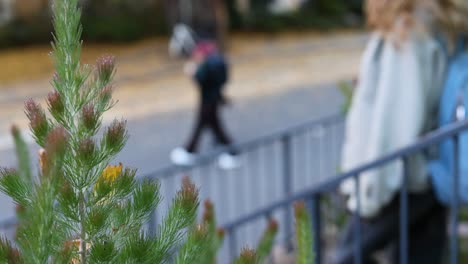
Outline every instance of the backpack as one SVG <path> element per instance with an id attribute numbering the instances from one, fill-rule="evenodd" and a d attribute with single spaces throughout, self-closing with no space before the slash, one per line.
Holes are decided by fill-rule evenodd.
<path id="1" fill-rule="evenodd" d="M 463 132 L 459 138 L 459 155 L 455 157 L 453 139 L 444 140 L 439 146 L 439 159 L 429 162 L 429 170 L 431 174 L 433 186 L 439 201 L 446 205 L 450 205 L 453 201 L 455 197 L 453 190 L 454 172 L 454 164 L 455 158 L 459 160 L 459 200 L 460 204 L 468 204 L 468 162 L 465 160 L 468 159 L 468 132 Z M 468 52 L 464 52 L 465 44 L 464 38 L 459 38 L 456 50 L 453 56 L 449 58 L 449 64 L 447 70 L 447 77 L 444 86 L 440 103 L 438 126 L 442 127 L 454 122 L 465 119 L 465 109 L 468 109 Z"/>
<path id="2" fill-rule="evenodd" d="M 199 67 L 196 72 L 194 77 L 201 89 L 202 97 L 203 101 L 208 102 L 215 102 L 223 100 L 223 89 L 228 80 L 229 76 L 229 68 L 227 63 L 225 59 L 221 54 L 216 53 L 208 56 L 205 60 Z"/>
<path id="3" fill-rule="evenodd" d="M 222 89 L 227 82 L 228 80 L 228 66 L 226 61 L 224 57 L 220 54 L 213 54 L 208 57 L 207 60 L 208 70 L 211 77 L 212 75 L 213 81 L 214 83 Z"/>

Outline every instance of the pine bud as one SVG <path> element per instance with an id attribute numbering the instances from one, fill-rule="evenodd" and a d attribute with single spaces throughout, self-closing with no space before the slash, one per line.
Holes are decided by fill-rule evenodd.
<path id="1" fill-rule="evenodd" d="M 125 142 L 127 137 L 126 126 L 126 121 L 120 121 L 114 120 L 113 122 L 108 128 L 105 134 L 104 139 L 105 146 L 114 153 L 120 151 L 123 146 Z"/>
<path id="2" fill-rule="evenodd" d="M 97 68 L 97 78 L 102 81 L 106 83 L 110 81 L 115 70 L 115 58 L 112 56 L 103 56 L 97 60 L 96 66 Z"/>
<path id="3" fill-rule="evenodd" d="M 198 204 L 198 191 L 195 186 L 191 181 L 189 177 L 185 177 L 182 182 L 182 188 L 180 192 L 179 193 L 181 198 L 181 202 L 184 209 L 190 211 L 194 206 Z"/>
<path id="4" fill-rule="evenodd" d="M 3 238 L 0 238 L 0 251 L 2 259 L 6 261 L 6 263 L 10 263 L 14 264 L 19 263 L 23 263 L 21 259 L 20 253 L 18 249 L 15 248 L 11 245 L 9 241 Z"/>
<path id="5" fill-rule="evenodd" d="M 62 99 L 60 93 L 54 90 L 48 94 L 47 101 L 51 114 L 55 116 L 59 116 L 63 114 L 65 109 L 65 107 Z"/>
<path id="6" fill-rule="evenodd" d="M 271 219 L 268 224 L 268 231 L 276 233 L 278 230 L 278 228 L 279 226 L 277 221 L 273 219 Z"/>
<path id="7" fill-rule="evenodd" d="M 20 129 L 15 125 L 14 124 L 11 128 L 11 133 L 15 139 L 16 138 L 20 135 Z"/>
<path id="8" fill-rule="evenodd" d="M 304 217 L 307 217 L 307 212 L 305 204 L 303 201 L 299 201 L 301 202 L 296 202 L 294 205 L 295 215 L 296 219 L 304 219 Z"/>
<path id="9" fill-rule="evenodd" d="M 208 198 L 206 201 L 205 199 L 204 205 L 205 209 L 203 217 L 203 221 L 206 223 L 210 223 L 214 222 L 214 207 L 212 203 Z"/>
<path id="10" fill-rule="evenodd" d="M 65 153 L 67 147 L 68 141 L 69 136 L 67 131 L 62 127 L 58 127 L 54 129 L 47 135 L 46 143 L 46 147 L 45 150 L 47 154 L 51 159 L 62 158 Z"/>
<path id="11" fill-rule="evenodd" d="M 25 207 L 22 205 L 17 204 L 15 209 L 17 214 L 21 214 L 25 212 Z"/>
<path id="12" fill-rule="evenodd" d="M 85 139 L 80 142 L 77 154 L 78 159 L 85 164 L 89 166 L 92 162 L 95 156 L 96 147 L 94 141 L 91 139 Z"/>
<path id="13" fill-rule="evenodd" d="M 78 199 L 73 188 L 69 182 L 68 181 L 64 181 L 64 182 L 60 187 L 60 191 L 61 199 L 67 203 L 72 204 L 76 204 L 78 201 Z"/>
<path id="14" fill-rule="evenodd" d="M 91 104 L 86 104 L 82 109 L 81 121 L 83 126 L 88 130 L 90 131 L 94 131 L 97 127 L 98 121 L 99 121 L 99 117 L 95 110 L 95 109 L 94 105 L 90 103 Z"/>
<path id="15" fill-rule="evenodd" d="M 217 232 L 217 236 L 219 239 L 223 239 L 224 238 L 226 233 L 224 229 L 220 228 L 218 230 L 217 228 L 216 234 Z"/>
<path id="16" fill-rule="evenodd" d="M 44 140 L 48 133 L 50 128 L 46 115 L 41 106 L 32 99 L 30 99 L 25 102 L 25 112 L 30 122 L 30 127 L 39 144 L 42 145 L 44 144 Z"/>
<path id="17" fill-rule="evenodd" d="M 257 263 L 257 256 L 255 250 L 248 248 L 243 248 L 241 252 L 241 253 L 238 264 L 239 263 L 250 264 L 250 263 L 254 264 Z"/>
<path id="18" fill-rule="evenodd" d="M 205 225 L 201 224 L 197 224 L 193 231 L 193 238 L 197 241 L 203 241 L 206 237 L 208 231 Z"/>

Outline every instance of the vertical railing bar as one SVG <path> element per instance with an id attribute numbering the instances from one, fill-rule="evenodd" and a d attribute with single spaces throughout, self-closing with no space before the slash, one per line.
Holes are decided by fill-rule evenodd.
<path id="1" fill-rule="evenodd" d="M 269 181 L 273 175 L 272 173 L 269 173 L 269 168 L 270 170 L 272 166 L 270 165 L 272 161 L 268 162 L 267 163 L 268 158 L 267 153 L 273 153 L 272 149 L 273 151 L 272 145 L 268 144 L 269 145 L 264 146 L 262 154 L 262 164 L 261 162 L 262 170 L 261 184 L 263 187 L 262 200 L 266 202 L 273 199 L 269 197 L 269 194 L 268 189 L 266 186 Z M 275 189 L 271 187 L 273 185 L 269 184 L 271 190 Z M 270 175 L 270 179 L 268 178 Z M 270 158 L 272 157 L 271 155 Z"/>
<path id="2" fill-rule="evenodd" d="M 234 178 L 232 169 L 227 172 L 227 178 L 226 183 L 227 181 L 228 186 L 232 186 L 226 189 L 227 196 L 226 194 L 226 196 L 228 199 L 228 215 L 229 219 L 235 217 L 236 207 L 236 201 L 235 201 L 237 196 L 236 195 L 234 192 L 235 189 L 236 191 L 236 185 L 233 181 Z"/>
<path id="3" fill-rule="evenodd" d="M 318 168 L 317 168 L 319 175 L 319 181 L 322 181 L 322 179 L 325 173 L 324 172 L 323 156 L 325 154 L 322 152 L 323 148 L 323 129 L 325 129 L 321 126 L 317 128 L 319 132 L 317 132 L 318 134 Z"/>
<path id="4" fill-rule="evenodd" d="M 283 152 L 283 188 L 284 198 L 287 198 L 291 193 L 291 185 L 292 187 L 291 178 L 292 167 L 291 139 L 291 135 L 287 134 L 282 138 Z M 284 222 L 286 235 L 291 234 L 292 224 L 290 211 L 290 207 L 286 207 L 285 210 Z"/>
<path id="5" fill-rule="evenodd" d="M 247 190 L 248 196 L 247 195 L 248 212 L 256 210 L 258 205 L 254 202 L 259 202 L 255 199 L 257 187 L 255 183 L 258 179 L 254 166 L 258 164 L 255 162 L 256 154 L 255 156 L 256 149 L 250 149 L 246 154 L 248 165 L 247 170 L 248 174 L 247 181 L 247 185 L 244 190 Z M 247 241 L 251 241 L 255 236 L 255 226 L 251 224 L 247 224 L 245 228 L 246 232 L 247 232 L 245 237 Z"/>
<path id="6" fill-rule="evenodd" d="M 156 224 L 157 226 L 156 219 L 156 210 L 153 210 L 150 215 L 150 217 L 148 221 L 148 229 L 147 229 L 150 236 L 154 236 L 156 233 Z"/>
<path id="7" fill-rule="evenodd" d="M 313 153 L 312 142 L 313 142 L 311 129 L 308 129 L 306 134 L 305 139 L 304 145 L 306 150 L 306 154 L 305 152 L 306 157 L 305 164 L 306 162 L 306 167 L 305 172 L 306 170 L 306 175 L 311 178 L 307 179 L 306 183 L 308 187 L 312 185 L 314 181 L 313 180 L 313 170 L 314 166 L 313 161 Z"/>
<path id="8" fill-rule="evenodd" d="M 156 235 L 157 218 L 156 211 L 158 210 L 153 210 L 150 215 L 150 218 L 148 222 L 148 231 L 151 237 Z"/>
<path id="9" fill-rule="evenodd" d="M 311 209 L 310 207 L 312 219 L 313 235 L 313 244 L 314 248 L 313 248 L 315 256 L 315 262 L 313 263 L 320 264 L 322 263 L 322 256 L 321 237 L 322 231 L 321 233 L 322 228 L 321 221 L 321 211 L 320 198 L 321 198 L 320 194 L 316 194 L 312 197 L 311 202 Z"/>
<path id="10" fill-rule="evenodd" d="M 403 172 L 402 185 L 400 195 L 400 231 L 399 229 L 400 235 L 400 264 L 408 264 L 408 250 L 409 252 L 408 243 L 409 231 L 408 222 L 408 189 L 409 157 L 403 157 Z"/>
<path id="11" fill-rule="evenodd" d="M 210 164 L 208 162 L 205 166 L 205 164 L 203 165 L 199 168 L 200 184 L 199 189 L 200 187 L 200 199 L 202 199 L 203 200 L 208 198 L 211 190 L 210 189 L 210 180 L 208 179 L 207 181 L 207 176 L 209 179 L 210 168 Z"/>
<path id="12" fill-rule="evenodd" d="M 330 175 L 334 175 L 334 172 L 332 168 L 333 167 L 331 159 L 332 154 L 331 145 L 332 137 L 330 133 L 331 131 L 331 124 L 326 123 L 324 127 L 325 129 L 324 133 L 324 137 L 325 143 L 327 147 L 325 149 L 325 154 L 324 154 L 326 162 L 325 165 L 325 173 L 326 177 L 331 177 L 330 176 Z M 327 178 L 326 179 L 323 180 L 327 180 Z"/>
<path id="13" fill-rule="evenodd" d="M 455 135 L 453 138 L 454 150 L 454 169 L 453 192 L 454 196 L 453 203 L 451 206 L 450 218 L 451 226 L 451 246 L 450 244 L 451 250 L 451 264 L 458 264 L 458 229 L 459 199 L 459 172 L 460 174 L 459 167 L 459 136 Z"/>
<path id="14" fill-rule="evenodd" d="M 259 190 L 260 188 L 258 187 L 263 186 L 263 187 L 265 186 L 261 184 L 261 171 L 262 173 L 261 164 L 261 149 L 259 146 L 252 154 L 252 162 L 256 167 L 254 171 L 254 175 L 251 182 L 252 184 L 253 189 L 252 193 L 255 194 L 252 200 L 252 201 L 256 201 L 259 203 L 255 205 L 257 206 L 262 206 L 262 191 L 257 192 L 253 191 L 256 189 Z"/>
<path id="15" fill-rule="evenodd" d="M 356 264 L 360 264 L 362 263 L 361 240 L 361 225 L 360 214 L 361 210 L 360 197 L 360 186 L 359 175 L 355 175 L 354 177 L 355 181 L 355 185 L 356 201 L 357 204 L 355 213 L 354 214 L 354 218 L 355 222 L 354 231 L 355 238 L 354 243 L 354 263 Z"/>
<path id="16" fill-rule="evenodd" d="M 236 258 L 237 252 L 237 244 L 236 229 L 230 229 L 229 231 L 228 229 L 229 241 L 229 249 L 230 259 L 233 260 Z"/>

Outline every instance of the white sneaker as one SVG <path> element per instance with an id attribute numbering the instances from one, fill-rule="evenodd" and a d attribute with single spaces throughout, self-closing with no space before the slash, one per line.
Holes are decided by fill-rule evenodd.
<path id="1" fill-rule="evenodd" d="M 218 164 L 221 169 L 227 170 L 231 170 L 239 167 L 240 166 L 240 162 L 236 156 L 230 154 L 224 153 L 220 155 L 218 159 Z"/>
<path id="2" fill-rule="evenodd" d="M 170 154 L 170 158 L 173 163 L 177 165 L 184 166 L 189 166 L 194 164 L 195 160 L 195 155 L 187 151 L 186 149 L 178 147 L 173 150 L 172 150 Z"/>

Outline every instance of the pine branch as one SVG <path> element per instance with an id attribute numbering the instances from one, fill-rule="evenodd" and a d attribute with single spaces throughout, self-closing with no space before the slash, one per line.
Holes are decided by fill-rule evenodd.
<path id="1" fill-rule="evenodd" d="M 31 186 L 33 184 L 30 164 L 30 160 L 28 147 L 21 135 L 21 133 L 19 129 L 15 126 L 13 126 L 11 132 L 12 130 L 12 133 L 15 145 L 16 153 L 18 161 L 18 171 L 19 175 L 25 182 Z"/>
<path id="2" fill-rule="evenodd" d="M 274 242 L 276 235 L 278 231 L 278 223 L 274 220 L 273 219 L 269 221 L 268 226 L 263 235 L 258 245 L 256 250 L 258 258 L 260 263 L 263 263 L 270 253 L 273 247 Z"/>
<path id="3" fill-rule="evenodd" d="M 191 230 L 185 243 L 179 251 L 177 257 L 175 261 L 176 264 L 204 263 L 210 264 L 206 261 L 210 259 L 208 258 L 206 252 L 208 246 L 206 242 L 210 242 L 209 233 L 208 229 L 206 225 L 200 224 Z"/>
<path id="4" fill-rule="evenodd" d="M 185 229 L 194 225 L 196 216 L 196 212 L 199 204 L 198 197 L 198 191 L 193 183 L 188 178 L 185 178 L 182 185 L 182 189 L 177 193 L 172 205 L 167 215 L 159 229 L 156 246 L 156 251 L 161 260 L 165 259 L 170 256 L 170 250 L 176 245 L 180 243 L 183 237 Z"/>
<path id="5" fill-rule="evenodd" d="M 310 222 L 310 217 L 307 212 L 306 207 L 304 202 L 299 202 L 294 205 L 296 224 L 296 228 L 297 250 L 297 257 L 296 262 L 299 264 L 314 264 L 313 245 L 312 230 L 310 225 L 311 221 Z"/>
<path id="6" fill-rule="evenodd" d="M 83 192 L 79 193 L 78 201 L 79 205 L 80 225 L 80 263 L 83 264 L 87 263 L 87 254 L 86 243 L 87 245 L 86 237 L 86 233 L 87 231 L 85 227 L 86 216 L 85 209 L 85 198 Z"/>
<path id="7" fill-rule="evenodd" d="M 240 255 L 234 262 L 236 264 L 258 264 L 260 263 L 256 252 L 255 250 L 248 248 L 244 247 L 246 248 L 243 248 Z"/>

